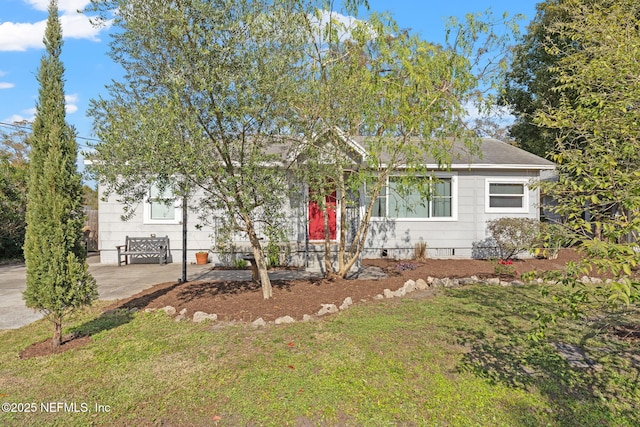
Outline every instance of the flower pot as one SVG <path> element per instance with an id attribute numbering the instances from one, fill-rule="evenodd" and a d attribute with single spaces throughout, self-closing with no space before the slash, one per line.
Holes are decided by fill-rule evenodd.
<path id="1" fill-rule="evenodd" d="M 196 258 L 196 264 L 200 265 L 207 264 L 208 260 L 208 253 L 204 252 L 198 252 L 195 254 Z"/>

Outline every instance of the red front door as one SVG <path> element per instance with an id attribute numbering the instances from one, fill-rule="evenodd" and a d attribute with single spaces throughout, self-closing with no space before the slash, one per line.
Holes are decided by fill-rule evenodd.
<path id="1" fill-rule="evenodd" d="M 309 221 L 308 225 L 309 235 L 309 240 L 313 241 L 316 240 L 325 240 L 325 235 L 323 211 L 317 202 L 312 200 L 310 196 L 309 207 Z M 328 216 L 329 234 L 331 241 L 336 239 L 336 191 L 325 197 L 325 202 L 327 209 Z"/>

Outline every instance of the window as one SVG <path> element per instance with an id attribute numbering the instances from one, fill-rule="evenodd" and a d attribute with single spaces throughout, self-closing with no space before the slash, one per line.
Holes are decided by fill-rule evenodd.
<path id="1" fill-rule="evenodd" d="M 381 217 L 411 219 L 455 219 L 455 200 L 454 196 L 456 185 L 455 176 L 439 177 L 424 177 L 423 179 L 428 180 L 430 197 L 425 196 L 416 189 L 410 189 L 401 193 L 398 189 L 401 185 L 400 177 L 389 177 L 387 188 L 383 189 L 375 202 L 372 217 Z"/>
<path id="2" fill-rule="evenodd" d="M 160 189 L 156 185 L 152 185 L 149 191 L 149 196 L 144 206 L 144 223 L 153 224 L 178 224 L 180 216 L 179 211 L 179 207 L 176 207 L 175 198 L 170 188 Z"/>
<path id="3" fill-rule="evenodd" d="M 527 181 L 514 179 L 505 180 L 495 179 L 488 179 L 486 182 L 486 212 L 492 212 L 515 213 L 524 213 L 528 212 L 528 194 Z"/>

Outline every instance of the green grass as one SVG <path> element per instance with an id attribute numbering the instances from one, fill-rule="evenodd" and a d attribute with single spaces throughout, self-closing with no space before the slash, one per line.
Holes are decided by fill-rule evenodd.
<path id="1" fill-rule="evenodd" d="M 534 328 L 532 309 L 553 310 L 551 299 L 543 300 L 534 287 L 475 286 L 448 290 L 434 298 L 422 300 L 406 299 L 361 304 L 321 321 L 258 329 L 242 326 L 220 328 L 210 324 L 178 323 L 161 313 L 152 314 L 117 312 L 97 318 L 98 307 L 77 317 L 69 330 L 93 333 L 90 345 L 53 356 L 19 360 L 19 351 L 49 336 L 49 324 L 40 321 L 16 331 L 0 332 L 0 402 L 37 404 L 37 413 L 0 413 L 0 426 L 90 425 L 261 426 L 304 425 L 415 426 L 630 426 L 639 424 L 640 392 L 638 388 L 640 353 L 635 346 L 597 331 L 590 322 L 567 322 L 560 325 L 547 340 L 535 343 L 525 337 Z M 600 366 L 595 370 L 572 369 L 554 349 L 552 341 L 577 344 Z M 49 402 L 75 403 L 79 412 L 46 413 L 40 406 Z M 103 412 L 96 412 L 96 404 L 102 405 Z"/>

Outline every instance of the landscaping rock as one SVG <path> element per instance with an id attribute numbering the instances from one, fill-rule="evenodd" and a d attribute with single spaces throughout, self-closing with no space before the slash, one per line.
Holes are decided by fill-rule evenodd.
<path id="1" fill-rule="evenodd" d="M 413 280 L 408 280 L 404 283 L 403 287 L 406 293 L 410 293 L 416 290 L 416 282 Z"/>
<path id="2" fill-rule="evenodd" d="M 402 287 L 398 289 L 393 293 L 394 297 L 404 297 L 406 294 L 406 290 L 403 288 L 405 287 Z"/>
<path id="3" fill-rule="evenodd" d="M 337 306 L 334 304 L 322 304 L 322 307 L 317 314 L 318 316 L 322 316 L 326 314 L 329 314 L 334 313 L 339 311 Z"/>
<path id="4" fill-rule="evenodd" d="M 347 297 L 340 306 L 339 308 L 340 310 L 344 310 L 346 309 L 353 304 L 352 298 L 351 297 Z"/>
<path id="5" fill-rule="evenodd" d="M 389 289 L 384 289 L 383 292 L 385 298 L 391 298 L 395 297 L 395 293 Z"/>
<path id="6" fill-rule="evenodd" d="M 416 289 L 419 290 L 425 290 L 429 287 L 428 283 L 424 280 L 422 279 L 418 279 L 416 282 Z"/>
<path id="7" fill-rule="evenodd" d="M 383 279 L 388 277 L 387 275 L 381 268 L 373 266 L 368 266 L 361 271 L 358 275 L 358 280 L 378 280 Z"/>
<path id="8" fill-rule="evenodd" d="M 266 321 L 260 317 L 252 322 L 251 325 L 255 327 L 263 327 L 267 325 Z"/>
<path id="9" fill-rule="evenodd" d="M 500 280 L 499 278 L 489 278 L 487 281 L 488 284 L 495 285 L 499 285 L 501 281 Z"/>
<path id="10" fill-rule="evenodd" d="M 176 314 L 176 310 L 174 307 L 170 306 L 166 306 L 160 309 L 165 312 L 167 315 L 172 316 Z"/>
<path id="11" fill-rule="evenodd" d="M 306 322 L 314 320 L 313 316 L 306 314 L 304 314 L 301 321 Z"/>
<path id="12" fill-rule="evenodd" d="M 209 314 L 205 312 L 200 311 L 196 311 L 194 314 L 192 319 L 194 323 L 200 323 L 207 320 L 216 321 L 218 316 L 216 315 L 218 314 Z"/>
<path id="13" fill-rule="evenodd" d="M 582 350 L 582 349 L 575 345 L 566 343 L 552 343 L 560 355 L 568 362 L 571 367 L 576 368 L 593 368 L 598 369 L 600 368 L 597 363 L 596 363 L 587 357 Z"/>
<path id="14" fill-rule="evenodd" d="M 475 283 L 478 281 L 471 278 L 462 278 L 458 280 L 458 281 L 460 285 L 470 285 Z"/>
<path id="15" fill-rule="evenodd" d="M 442 286 L 445 287 L 453 287 L 455 286 L 455 282 L 452 279 L 448 278 L 443 278 L 442 280 L 441 278 Z"/>
<path id="16" fill-rule="evenodd" d="M 380 294 L 378 294 L 374 296 L 373 299 L 375 300 L 379 300 L 384 299 L 384 295 Z"/>
<path id="17" fill-rule="evenodd" d="M 295 321 L 296 320 L 289 316 L 283 316 L 283 317 L 276 318 L 274 323 L 277 325 L 281 324 L 285 324 L 294 323 Z"/>

